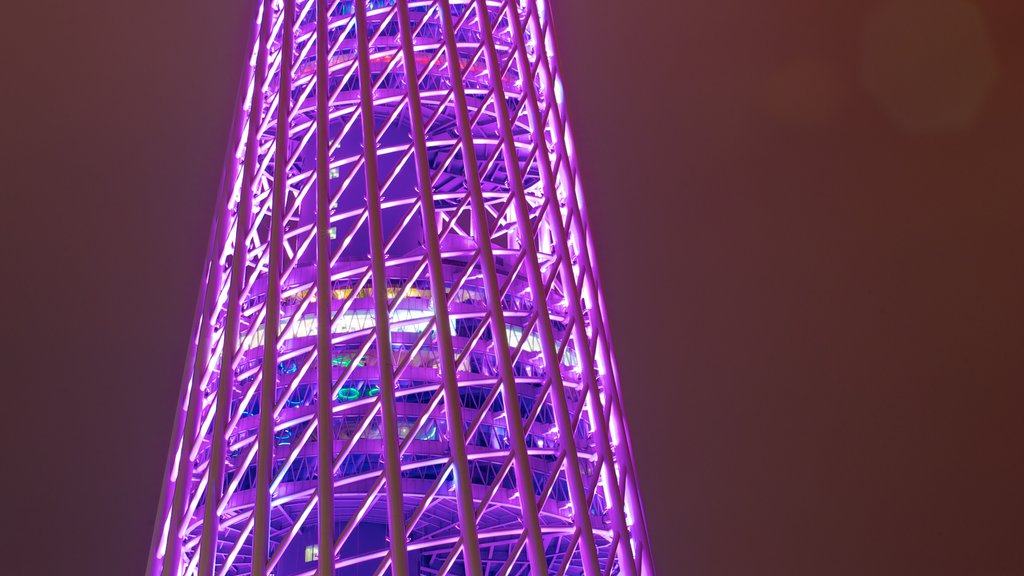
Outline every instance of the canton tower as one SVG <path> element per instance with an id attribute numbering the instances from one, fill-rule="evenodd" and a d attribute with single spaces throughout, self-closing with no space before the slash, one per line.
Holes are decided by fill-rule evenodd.
<path id="1" fill-rule="evenodd" d="M 251 54 L 240 87 L 180 395 L 146 574 L 164 576 L 428 576 L 655 575 L 555 52 L 549 0 L 252 0 Z"/>

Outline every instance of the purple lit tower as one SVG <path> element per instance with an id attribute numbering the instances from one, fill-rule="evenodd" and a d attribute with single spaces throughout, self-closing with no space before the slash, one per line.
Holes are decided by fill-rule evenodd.
<path id="1" fill-rule="evenodd" d="M 655 576 L 554 49 L 550 0 L 259 0 L 253 3 L 251 57 L 241 87 L 183 381 L 147 572 L 153 576 L 309 575 Z"/>

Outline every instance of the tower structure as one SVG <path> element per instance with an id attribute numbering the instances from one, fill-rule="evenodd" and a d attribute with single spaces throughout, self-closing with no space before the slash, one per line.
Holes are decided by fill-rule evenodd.
<path id="1" fill-rule="evenodd" d="M 254 0 L 250 63 L 243 78 L 213 227 L 147 571 L 152 576 L 473 575 L 655 576 L 555 55 L 549 0 Z"/>

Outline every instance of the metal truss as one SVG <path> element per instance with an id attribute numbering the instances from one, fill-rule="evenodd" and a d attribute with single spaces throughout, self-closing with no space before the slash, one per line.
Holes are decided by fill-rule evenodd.
<path id="1" fill-rule="evenodd" d="M 259 0 L 254 3 L 251 59 L 241 87 L 185 374 L 148 566 L 149 575 L 519 575 L 655 576 L 555 54 L 549 0 Z"/>

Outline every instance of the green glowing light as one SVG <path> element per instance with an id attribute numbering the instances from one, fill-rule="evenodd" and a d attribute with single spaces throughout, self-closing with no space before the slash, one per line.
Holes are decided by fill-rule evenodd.
<path id="1" fill-rule="evenodd" d="M 339 402 L 343 402 L 357 399 L 359 397 L 359 393 L 357 389 L 344 387 L 339 390 L 338 397 Z"/>

